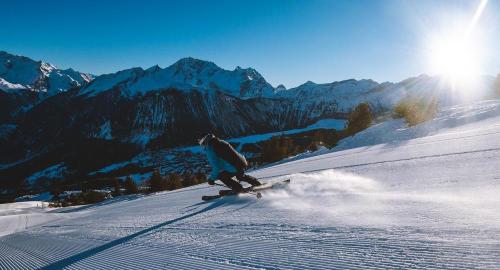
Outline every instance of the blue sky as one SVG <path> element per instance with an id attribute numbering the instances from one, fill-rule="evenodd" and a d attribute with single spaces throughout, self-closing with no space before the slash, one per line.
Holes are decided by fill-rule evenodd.
<path id="1" fill-rule="evenodd" d="M 379 81 L 398 81 L 408 77 L 428 72 L 425 45 L 427 32 L 435 31 L 436 25 L 445 26 L 450 14 L 465 17 L 471 17 L 478 2 L 473 0 L 455 1 L 407 1 L 399 0 L 303 1 L 297 0 L 279 1 L 148 1 L 73 0 L 69 1 L 20 1 L 0 0 L 2 11 L 2 26 L 0 30 L 0 50 L 47 61 L 61 68 L 71 67 L 77 70 L 98 74 L 114 72 L 123 69 L 138 66 L 145 68 L 157 64 L 164 68 L 180 58 L 188 56 L 212 61 L 225 69 L 232 69 L 238 66 L 256 68 L 272 85 L 283 84 L 288 87 L 298 86 L 308 80 L 320 83 L 353 78 L 369 78 Z M 497 49 L 500 45 L 498 34 L 500 22 L 495 14 L 500 10 L 498 1 L 490 1 L 479 24 L 485 25 L 488 47 Z M 484 71 L 492 75 L 500 72 L 498 55 L 488 55 Z"/>

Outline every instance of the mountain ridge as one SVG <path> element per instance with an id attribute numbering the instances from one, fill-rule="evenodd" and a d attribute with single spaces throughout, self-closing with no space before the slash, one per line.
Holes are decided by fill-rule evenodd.
<path id="1" fill-rule="evenodd" d="M 271 97 L 274 93 L 274 88 L 266 81 L 262 75 L 252 68 L 242 68 L 238 66 L 233 70 L 228 70 L 221 68 L 214 63 L 209 61 L 201 60 L 190 57 L 185 57 L 177 61 L 171 65 L 163 69 L 157 65 L 151 67 L 146 69 L 140 68 L 133 68 L 98 76 L 88 86 L 81 88 L 80 95 L 90 96 L 94 96 L 105 91 L 111 90 L 114 85 L 120 84 L 122 93 L 127 96 L 133 96 L 151 91 L 172 88 L 187 91 L 194 89 L 202 91 L 218 90 L 230 95 L 244 99 L 260 97 Z M 124 77 L 128 74 L 128 78 Z"/>

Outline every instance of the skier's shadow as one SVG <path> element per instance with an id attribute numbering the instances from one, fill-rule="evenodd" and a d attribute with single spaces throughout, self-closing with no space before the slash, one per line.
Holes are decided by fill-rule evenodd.
<path id="1" fill-rule="evenodd" d="M 248 197 L 244 198 L 240 197 L 232 197 L 227 197 L 221 198 L 217 200 L 218 203 L 223 204 L 240 205 L 244 205 L 240 208 L 237 208 L 234 210 L 227 211 L 230 212 L 235 211 L 243 209 L 256 202 L 252 197 Z M 213 203 L 212 201 L 204 201 L 182 208 L 186 210 L 186 211 L 182 213 L 188 213 L 188 212 L 196 210 L 198 207 L 203 205 Z"/>
<path id="2" fill-rule="evenodd" d="M 164 222 L 153 226 L 132 234 L 112 241 L 102 245 L 84 251 L 74 255 L 58 261 L 52 263 L 39 269 L 47 270 L 51 269 L 62 269 L 68 266 L 88 258 L 116 246 L 127 242 L 135 238 L 143 235 L 158 229 L 164 226 L 172 224 L 194 216 L 198 215 L 216 208 L 222 206 L 228 202 L 222 201 L 217 201 L 198 211 L 170 220 Z"/>

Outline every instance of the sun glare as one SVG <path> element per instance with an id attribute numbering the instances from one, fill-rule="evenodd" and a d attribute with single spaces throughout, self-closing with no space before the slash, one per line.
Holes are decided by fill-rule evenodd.
<path id="1" fill-rule="evenodd" d="M 436 41 L 432 49 L 430 59 L 431 57 L 432 68 L 434 72 L 445 77 L 454 83 L 464 83 L 479 75 L 480 50 L 479 46 L 461 38 L 445 38 Z"/>
<path id="2" fill-rule="evenodd" d="M 448 29 L 448 31 L 440 31 L 440 35 L 435 35 L 431 42 L 429 60 L 432 73 L 443 76 L 455 87 L 470 85 L 474 82 L 472 81 L 479 76 L 481 72 L 482 57 L 481 55 L 484 50 L 481 43 L 478 38 L 478 22 L 487 4 L 488 0 L 481 0 L 474 14 L 470 21 L 464 20 L 460 29 Z"/>

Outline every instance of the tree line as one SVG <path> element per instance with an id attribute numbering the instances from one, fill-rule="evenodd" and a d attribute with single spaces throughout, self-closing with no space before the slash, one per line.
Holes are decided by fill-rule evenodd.
<path id="1" fill-rule="evenodd" d="M 114 197 L 123 195 L 140 194 L 145 194 L 162 191 L 178 189 L 206 182 L 206 175 L 200 172 L 195 173 L 187 172 L 182 174 L 174 173 L 170 173 L 164 176 L 161 175 L 158 170 L 154 170 L 150 178 L 139 185 L 135 182 L 131 176 L 128 176 L 123 180 L 116 177 L 96 179 L 79 184 L 78 189 L 74 186 L 68 186 L 54 181 L 49 192 L 53 195 L 53 202 L 50 206 L 65 206 L 95 203 L 105 200 L 111 195 Z M 79 192 L 66 196 L 64 192 L 68 190 L 75 190 L 75 187 Z M 112 190 L 109 194 L 107 190 Z"/>
<path id="2" fill-rule="evenodd" d="M 347 123 L 343 130 L 325 129 L 320 129 L 294 134 L 275 136 L 268 140 L 264 141 L 259 144 L 260 148 L 260 155 L 249 160 L 255 165 L 258 165 L 275 162 L 294 155 L 308 151 L 316 151 L 321 147 L 332 148 L 342 139 L 353 135 L 367 128 L 371 125 L 373 118 L 370 107 L 367 103 L 360 103 L 349 115 Z"/>

